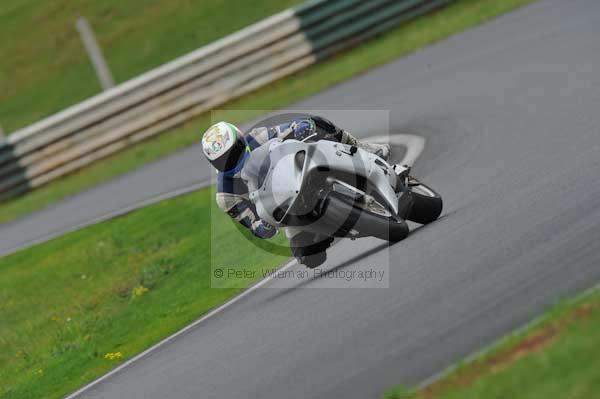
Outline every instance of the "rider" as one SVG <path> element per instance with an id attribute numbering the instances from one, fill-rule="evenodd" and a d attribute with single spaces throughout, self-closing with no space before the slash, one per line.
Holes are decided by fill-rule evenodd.
<path id="1" fill-rule="evenodd" d="M 244 163 L 252 151 L 274 138 L 303 140 L 310 137 L 315 140 L 328 140 L 358 146 L 387 160 L 390 150 L 389 144 L 381 144 L 361 143 L 348 132 L 336 126 L 330 121 L 322 117 L 312 115 L 301 118 L 294 119 L 286 123 L 273 126 L 257 127 L 245 133 L 229 122 L 220 122 L 210 127 L 203 135 L 202 144 L 204 155 L 218 171 L 216 200 L 219 207 L 229 215 L 251 231 L 255 236 L 265 239 L 273 237 L 277 231 L 275 227 L 258 217 L 255 207 L 248 197 L 248 190 L 240 176 Z M 286 231 L 293 254 L 299 262 L 311 267 L 316 267 L 326 260 L 326 250 L 333 241 L 333 237 L 325 237 L 304 231 L 299 232 L 289 228 Z"/>

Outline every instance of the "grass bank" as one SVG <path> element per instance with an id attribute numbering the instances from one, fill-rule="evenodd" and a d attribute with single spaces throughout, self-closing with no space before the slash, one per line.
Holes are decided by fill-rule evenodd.
<path id="1" fill-rule="evenodd" d="M 284 79 L 225 105 L 226 109 L 260 110 L 281 108 L 374 67 L 388 62 L 452 35 L 484 22 L 534 0 L 457 0 L 448 7 L 397 28 L 377 38 L 295 75 Z M 11 221 L 66 197 L 82 191 L 123 173 L 197 142 L 201 133 L 210 123 L 209 116 L 204 115 L 156 138 L 103 160 L 17 199 L 0 205 L 0 223 Z M 157 39 L 159 48 L 167 47 L 162 36 Z M 143 42 L 142 48 L 155 46 L 152 41 Z M 44 105 L 29 104 L 30 107 L 44 109 Z M 154 63 L 171 58 L 152 58 Z M 129 72 L 140 69 L 141 62 L 135 61 L 138 68 L 132 68 Z M 168 15 L 163 18 L 154 20 L 159 26 Z M 133 76 L 128 72 L 121 75 L 127 77 Z M 109 6 L 101 2 L 104 8 L 111 10 Z M 171 31 L 159 31 L 164 35 Z M 155 13 L 162 10 L 151 8 Z M 6 51 L 0 48 L 0 55 Z M 123 69 L 127 63 L 123 59 Z M 267 8 L 263 4 L 260 9 Z M 57 3 L 66 3 L 66 0 Z"/>
<path id="2" fill-rule="evenodd" d="M 0 40 L 0 120 L 5 130 L 10 132 L 102 91 L 75 27 L 76 19 L 83 15 L 90 21 L 116 82 L 122 82 L 299 2 L 301 0 L 262 0 L 254 2 L 243 0 L 228 0 L 225 8 L 222 0 L 204 0 L 200 3 L 189 0 L 105 0 L 101 1 L 83 0 L 3 0 L 0 4 L 0 37 L 7 40 Z"/>
<path id="3" fill-rule="evenodd" d="M 290 254 L 283 248 L 278 256 L 255 248 L 265 243 L 238 232 L 237 226 L 222 212 L 209 212 L 214 201 L 209 188 L 201 191 L 147 207 L 122 217 L 87 228 L 0 259 L 0 397 L 7 399 L 56 398 L 64 396 L 184 326 L 239 292 L 244 287 L 262 276 L 263 270 L 270 270 L 283 262 Z M 211 288 L 211 259 L 213 269 L 237 266 L 242 258 L 245 268 L 257 271 L 256 277 L 241 279 L 223 277 L 212 282 L 217 285 L 239 288 Z M 280 232 L 272 242 L 285 246 L 285 237 Z"/>
<path id="4" fill-rule="evenodd" d="M 523 331 L 510 335 L 493 347 L 473 360 L 459 365 L 445 376 L 425 389 L 412 391 L 401 387 L 392 389 L 384 395 L 384 399 L 501 399 L 508 398 L 531 399 L 559 398 L 584 399 L 600 397 L 600 314 L 600 294 L 597 290 L 570 301 L 562 302 L 544 315 L 532 326 Z"/>
<path id="5" fill-rule="evenodd" d="M 255 110 L 280 108 L 316 93 L 376 66 L 381 65 L 500 15 L 534 0 L 458 0 L 448 7 L 399 27 L 375 39 L 290 77 L 286 78 L 223 106 L 224 109 L 234 109 Z M 210 124 L 209 115 L 203 115 L 158 137 L 99 162 L 19 198 L 0 205 L 0 223 L 5 223 L 40 209 L 59 200 L 84 190 L 199 141 L 200 133 Z M 155 23 L 160 24 L 165 17 Z M 123 76 L 133 76 L 124 72 Z M 159 57 L 163 62 L 168 59 Z"/>

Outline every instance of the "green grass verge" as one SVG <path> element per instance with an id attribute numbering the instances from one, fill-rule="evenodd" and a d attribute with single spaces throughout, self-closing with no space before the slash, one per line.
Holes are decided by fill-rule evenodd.
<path id="1" fill-rule="evenodd" d="M 386 399 L 501 399 L 509 398 L 530 399 L 562 398 L 579 399 L 600 398 L 600 313 L 600 293 L 596 290 L 569 301 L 564 301 L 542 316 L 530 327 L 506 337 L 498 344 L 472 360 L 458 365 L 445 376 L 423 390 L 411 390 L 401 387 L 392 389 L 383 396 Z"/>
<path id="2" fill-rule="evenodd" d="M 122 82 L 279 11 L 296 4 L 300 0 L 262 0 L 258 1 L 228 0 L 225 8 L 222 0 L 204 0 L 200 2 L 188 0 L 105 0 L 99 1 L 69 0 L 44 0 L 40 1 L 4 0 L 0 2 L 0 35 L 4 40 L 0 40 L 0 120 L 6 131 L 13 131 L 98 93 L 101 89 L 75 27 L 76 18 L 84 16 L 90 21 L 116 82 Z"/>
<path id="3" fill-rule="evenodd" d="M 57 398 L 69 393 L 174 332 L 239 292 L 241 288 L 211 288 L 211 258 L 215 267 L 234 267 L 243 259 L 245 269 L 258 271 L 256 278 L 227 280 L 227 276 L 215 282 L 223 286 L 244 287 L 262 276 L 262 270 L 275 268 L 289 257 L 289 250 L 283 249 L 278 256 L 255 248 L 264 242 L 239 233 L 237 225 L 221 211 L 210 212 L 214 197 L 208 189 L 147 207 L 122 217 L 93 226 L 0 259 L 0 398 Z M 286 238 L 280 233 L 271 241 L 286 248 Z"/>
<path id="4" fill-rule="evenodd" d="M 288 78 L 283 79 L 275 83 L 227 104 L 224 108 L 235 110 L 259 110 L 280 108 L 320 91 L 376 66 L 383 64 L 454 34 L 486 21 L 522 5 L 532 2 L 532 0 L 458 0 L 448 7 L 399 27 L 373 40 Z M 204 115 L 180 127 L 139 145 L 96 163 L 84 169 L 16 199 L 0 205 L 0 224 L 16 219 L 68 196 L 75 194 L 134 168 L 148 163 L 198 141 L 201 133 L 210 123 L 209 116 Z"/>

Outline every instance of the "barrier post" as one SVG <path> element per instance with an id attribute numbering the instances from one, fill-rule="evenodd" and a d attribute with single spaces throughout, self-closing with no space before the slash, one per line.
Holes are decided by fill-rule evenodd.
<path id="1" fill-rule="evenodd" d="M 6 136 L 3 129 L 1 123 L 0 126 L 0 147 L 4 146 L 6 143 Z"/>
<path id="2" fill-rule="evenodd" d="M 114 81 L 100 48 L 96 40 L 91 27 L 87 19 L 80 17 L 76 23 L 76 27 L 80 35 L 86 49 L 88 55 L 92 63 L 103 90 L 106 90 L 114 86 Z"/>

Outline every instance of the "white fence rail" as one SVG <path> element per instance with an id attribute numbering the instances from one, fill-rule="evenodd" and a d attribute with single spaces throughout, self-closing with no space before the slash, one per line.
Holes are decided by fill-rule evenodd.
<path id="1" fill-rule="evenodd" d="M 284 11 L 219 40 L 47 118 L 24 128 L 9 136 L 5 146 L 0 148 L 0 200 L 6 199 L 47 183 L 59 177 L 168 129 L 230 100 L 304 68 L 331 54 L 449 2 L 451 0 L 314 0 L 295 8 Z"/>

